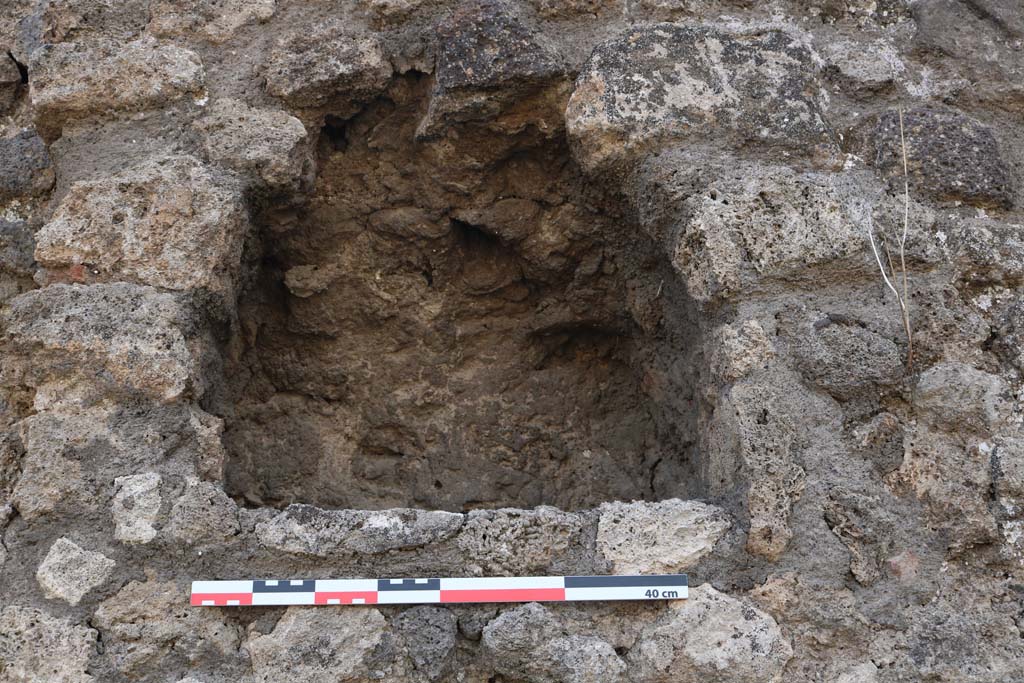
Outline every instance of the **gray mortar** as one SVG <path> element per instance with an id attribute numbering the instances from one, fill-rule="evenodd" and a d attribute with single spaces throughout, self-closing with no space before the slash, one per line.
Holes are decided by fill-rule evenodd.
<path id="1" fill-rule="evenodd" d="M 1021 433 L 1024 117 L 1024 14 L 1016 1 L 692 0 L 362 0 L 343 4 L 313 0 L 11 0 L 0 13 L 0 683 L 282 681 L 536 682 L 1002 682 L 1024 680 L 1024 437 Z M 692 599 L 676 603 L 307 608 L 189 608 L 191 579 L 570 574 L 687 570 Z M 892 236 L 903 220 L 897 106 L 904 106 L 910 168 L 909 284 L 914 332 L 914 366 L 897 310 L 866 245 L 865 222 Z"/>

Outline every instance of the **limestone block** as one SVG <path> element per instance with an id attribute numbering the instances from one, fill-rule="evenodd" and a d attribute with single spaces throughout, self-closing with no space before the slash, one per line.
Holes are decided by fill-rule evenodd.
<path id="1" fill-rule="evenodd" d="M 952 556 L 976 545 L 994 541 L 997 537 L 997 526 L 989 501 L 992 482 L 992 444 L 938 431 L 920 423 L 904 436 L 904 458 L 900 468 L 888 476 L 887 481 L 897 493 L 909 493 L 924 503 L 933 526 L 945 530 L 948 548 Z"/>
<path id="2" fill-rule="evenodd" d="M 458 629 L 456 617 L 449 609 L 423 605 L 407 609 L 393 619 L 392 625 L 397 635 L 405 642 L 408 653 L 416 670 L 421 672 L 431 680 L 437 680 L 451 670 L 452 661 L 450 657 L 456 645 Z"/>
<path id="3" fill-rule="evenodd" d="M 904 137 L 906 142 L 909 175 L 912 193 L 940 201 L 961 202 L 975 206 L 1006 209 L 1011 207 L 1016 191 L 1013 175 L 1004 157 L 1002 147 L 989 127 L 959 112 L 931 107 L 919 107 L 904 112 Z M 874 156 L 869 158 L 883 176 L 891 180 L 900 192 L 903 188 L 903 160 L 897 111 L 888 111 L 879 117 L 868 135 L 869 146 Z"/>
<path id="4" fill-rule="evenodd" d="M 595 636 L 575 635 L 564 635 L 561 627 L 548 609 L 537 603 L 529 603 L 504 612 L 484 628 L 481 641 L 484 650 L 489 656 L 495 670 L 516 680 L 524 680 L 533 683 L 584 683 L 598 680 L 613 683 L 624 680 L 626 666 L 610 644 Z"/>
<path id="5" fill-rule="evenodd" d="M 0 165 L 0 200 L 38 195 L 50 189 L 54 183 L 55 177 L 48 151 L 42 139 L 32 129 L 24 129 L 11 136 L 0 137 L 0 157 L 4 163 Z"/>
<path id="6" fill-rule="evenodd" d="M 453 536 L 463 524 L 463 515 L 455 513 L 409 509 L 393 509 L 377 511 L 355 510 L 324 510 L 308 505 L 292 505 L 271 520 L 257 525 L 256 534 L 262 545 L 282 551 L 319 557 L 342 556 L 360 553 L 381 553 L 391 550 L 421 546 L 441 541 Z"/>
<path id="7" fill-rule="evenodd" d="M 436 76 L 428 110 L 417 131 L 418 136 L 435 136 L 451 125 L 468 122 L 490 122 L 502 115 L 505 120 L 497 126 L 504 132 L 517 132 L 530 125 L 547 132 L 561 129 L 565 101 L 568 96 L 569 84 L 566 69 L 557 53 L 539 41 L 537 32 L 523 23 L 511 5 L 501 0 L 485 0 L 481 2 L 462 5 L 440 25 Z"/>
<path id="8" fill-rule="evenodd" d="M 131 582 L 114 595 L 101 603 L 94 616 L 92 623 L 103 632 L 106 654 L 119 671 L 129 676 L 160 667 L 164 659 L 173 655 L 191 663 L 207 657 L 223 667 L 237 652 L 240 642 L 239 627 L 226 622 L 217 610 L 188 608 L 188 590 L 175 585 L 151 580 L 146 582 Z"/>
<path id="9" fill-rule="evenodd" d="M 161 0 L 150 10 L 152 18 L 147 28 L 150 34 L 160 37 L 188 37 L 197 33 L 215 44 L 221 44 L 231 39 L 240 28 L 253 24 L 267 22 L 276 12 L 276 0 L 228 0 L 221 2 L 214 0 Z"/>
<path id="10" fill-rule="evenodd" d="M 281 37 L 272 51 L 265 71 L 267 92 L 297 107 L 312 107 L 324 105 L 333 100 L 348 104 L 347 108 L 333 112 L 338 116 L 354 113 L 357 103 L 368 100 L 383 92 L 391 78 L 392 68 L 376 39 L 366 35 L 353 35 L 338 23 L 328 22 Z"/>
<path id="11" fill-rule="evenodd" d="M 111 510 L 115 525 L 115 539 L 122 542 L 144 544 L 150 542 L 156 537 L 157 531 L 154 526 L 159 518 L 161 503 L 160 487 L 161 479 L 159 474 L 151 472 L 141 474 L 124 476 L 114 479 L 117 490 L 111 506 Z"/>
<path id="12" fill-rule="evenodd" d="M 642 573 L 674 573 L 690 568 L 711 551 L 731 525 L 727 515 L 719 508 L 699 502 L 671 499 L 652 503 L 638 501 L 630 503 L 615 502 L 601 504 L 597 536 L 597 549 L 611 564 L 613 573 L 620 574 Z"/>
<path id="13" fill-rule="evenodd" d="M 551 572 L 562 563 L 584 558 L 573 558 L 573 553 L 584 547 L 584 533 L 593 528 L 583 515 L 561 511 L 552 507 L 543 506 L 530 510 L 508 509 L 470 511 L 466 516 L 466 522 L 456 539 L 457 545 L 464 556 L 472 559 L 471 571 L 478 574 L 509 575 L 531 575 Z"/>
<path id="14" fill-rule="evenodd" d="M 66 538 L 60 538 L 51 547 L 36 573 L 36 578 L 47 598 L 64 600 L 72 605 L 77 605 L 88 593 L 104 584 L 112 573 L 116 563 L 102 554 L 84 549 Z"/>
<path id="15" fill-rule="evenodd" d="M 1001 378 L 958 362 L 943 362 L 922 373 L 915 394 L 915 407 L 927 415 L 929 422 L 941 430 L 952 432 L 966 431 L 989 433 L 997 429 L 1002 421 L 1010 414 L 1010 389 Z"/>

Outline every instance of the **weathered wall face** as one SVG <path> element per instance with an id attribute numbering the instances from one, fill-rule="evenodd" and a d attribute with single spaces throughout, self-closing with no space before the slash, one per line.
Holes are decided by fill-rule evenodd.
<path id="1" fill-rule="evenodd" d="M 424 2 L 417 0 L 190 2 L 11 1 L 0 12 L 0 681 L 147 681 L 770 682 L 1023 681 L 1024 441 L 1020 429 L 1024 79 L 1024 11 L 1011 1 L 782 2 L 635 0 Z M 691 600 L 674 603 L 240 609 L 188 607 L 191 579 L 626 573 L 690 571 Z M 869 227 L 897 261 L 905 208 L 912 347 L 868 243 Z M 898 106 L 903 105 L 910 202 L 905 206 Z"/>

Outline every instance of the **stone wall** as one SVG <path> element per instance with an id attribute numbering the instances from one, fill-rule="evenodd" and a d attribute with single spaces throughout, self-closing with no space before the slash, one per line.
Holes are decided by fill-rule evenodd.
<path id="1" fill-rule="evenodd" d="M 428 681 L 529 683 L 1024 681 L 1024 436 L 1021 432 L 1024 118 L 1024 10 L 1010 0 L 772 0 L 483 0 L 467 3 L 415 0 L 9 0 L 0 11 L 0 682 Z M 669 603 L 310 608 L 189 608 L 192 579 L 565 574 L 689 571 L 691 599 Z M 870 247 L 869 233 L 907 291 L 912 338 Z"/>

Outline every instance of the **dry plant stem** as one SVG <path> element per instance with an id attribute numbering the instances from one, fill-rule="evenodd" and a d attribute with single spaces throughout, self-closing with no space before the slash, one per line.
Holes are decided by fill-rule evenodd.
<path id="1" fill-rule="evenodd" d="M 908 342 L 907 363 L 908 370 L 913 368 L 913 335 L 908 306 L 909 296 L 908 277 L 905 258 L 906 245 L 909 229 L 909 178 L 904 131 L 902 107 L 899 107 L 899 116 L 904 177 L 904 211 L 902 232 L 897 239 L 898 252 L 901 272 L 898 274 L 886 241 L 882 235 L 878 236 L 885 252 L 888 266 L 888 274 L 875 240 L 873 225 L 869 214 L 867 229 L 870 245 L 881 274 L 885 283 L 895 296 L 900 309 L 902 321 Z M 897 286 L 902 279 L 902 293 Z"/>

